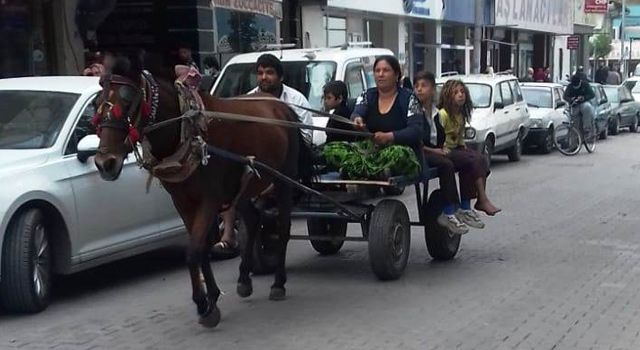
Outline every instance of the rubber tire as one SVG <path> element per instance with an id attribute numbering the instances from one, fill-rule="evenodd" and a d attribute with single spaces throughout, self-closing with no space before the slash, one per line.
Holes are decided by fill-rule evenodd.
<path id="1" fill-rule="evenodd" d="M 482 153 L 485 157 L 485 163 L 486 161 L 488 167 L 490 168 L 491 164 L 491 158 L 493 154 L 494 146 L 494 142 L 493 138 L 489 138 L 485 140 L 484 149 L 483 147 Z"/>
<path id="2" fill-rule="evenodd" d="M 254 275 L 264 275 L 273 273 L 277 266 L 277 255 L 271 251 L 274 249 L 270 247 L 269 241 L 267 241 L 268 237 L 275 228 L 275 222 L 272 223 L 268 221 L 262 224 L 261 224 L 256 235 L 253 247 L 249 247 L 252 251 L 252 258 L 253 262 L 252 271 Z M 238 222 L 238 240 L 240 247 L 246 247 L 247 233 L 247 228 L 243 219 Z"/>
<path id="3" fill-rule="evenodd" d="M 368 229 L 368 237 L 369 259 L 374 274 L 381 280 L 394 280 L 399 278 L 403 273 L 406 267 L 410 250 L 411 229 L 408 211 L 405 205 L 401 201 L 390 199 L 385 199 L 378 203 L 371 214 Z M 394 235 L 395 229 L 399 229 L 402 238 L 401 247 L 402 250 L 399 255 L 394 257 L 395 253 L 395 248 Z"/>
<path id="4" fill-rule="evenodd" d="M 0 300 L 5 310 L 14 312 L 29 313 L 34 313 L 42 311 L 49 305 L 50 301 L 52 282 L 52 262 L 51 245 L 48 240 L 46 220 L 42 211 L 36 208 L 31 208 L 23 212 L 12 220 L 5 237 L 2 253 L 2 279 L 0 285 Z M 35 232 L 39 225 L 44 226 L 44 237 L 47 241 L 46 250 L 43 256 L 45 266 L 42 271 L 45 281 L 42 287 L 43 293 L 38 295 L 33 277 L 35 266 Z"/>
<path id="5" fill-rule="evenodd" d="M 522 136 L 522 132 L 518 132 L 518 135 L 516 139 L 516 144 L 509 149 L 508 156 L 509 161 L 514 162 L 520 161 L 521 160 L 523 144 Z"/>
<path id="6" fill-rule="evenodd" d="M 307 219 L 307 228 L 310 236 L 317 236 L 344 237 L 346 236 L 348 223 L 346 220 L 342 220 L 315 218 Z M 324 241 L 310 240 L 311 245 L 316 251 L 322 255 L 332 255 L 338 253 L 344 244 L 344 240 L 336 241 Z"/>
<path id="7" fill-rule="evenodd" d="M 609 134 L 609 130 L 608 126 L 606 127 L 605 127 L 603 131 L 599 134 L 599 139 L 602 140 L 603 140 L 607 139 Z"/>
<path id="8" fill-rule="evenodd" d="M 462 235 L 449 234 L 448 230 L 437 223 L 437 218 L 440 214 L 444 206 L 444 197 L 441 190 L 438 189 L 432 192 L 428 200 L 424 215 L 426 220 L 425 231 L 425 241 L 429 254 L 434 260 L 445 261 L 453 259 L 458 252 Z"/>
<path id="9" fill-rule="evenodd" d="M 538 146 L 540 153 L 544 154 L 548 154 L 553 150 L 554 146 L 554 137 L 553 135 L 554 129 L 552 125 L 548 130 L 545 139 Z"/>
<path id="10" fill-rule="evenodd" d="M 629 127 L 630 132 L 634 133 L 637 132 L 638 128 L 638 125 L 640 117 L 637 115 L 634 116 L 634 120 L 633 122 Z"/>
<path id="11" fill-rule="evenodd" d="M 613 118 L 611 127 L 609 133 L 612 135 L 618 135 L 620 132 L 620 124 L 621 118 L 619 115 L 614 118 Z"/>
<path id="12" fill-rule="evenodd" d="M 403 194 L 405 190 L 405 188 L 404 186 L 400 187 L 396 186 L 384 186 L 383 189 L 384 194 L 388 196 L 398 196 Z"/>

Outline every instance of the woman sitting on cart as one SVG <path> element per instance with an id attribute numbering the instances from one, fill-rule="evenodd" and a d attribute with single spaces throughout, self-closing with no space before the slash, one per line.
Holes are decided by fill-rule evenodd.
<path id="1" fill-rule="evenodd" d="M 356 129 L 368 131 L 374 133 L 373 142 L 378 145 L 386 145 L 393 144 L 411 147 L 414 151 L 419 160 L 423 158 L 420 150 L 423 128 L 423 118 L 420 105 L 415 95 L 409 90 L 402 88 L 399 84 L 402 73 L 400 65 L 397 59 L 390 55 L 378 56 L 374 63 L 374 75 L 377 87 L 368 89 L 357 99 L 355 107 L 351 117 L 355 124 Z"/>
<path id="2" fill-rule="evenodd" d="M 455 234 L 464 234 L 468 232 L 468 227 L 484 228 L 484 224 L 477 215 L 470 214 L 466 211 L 458 207 L 460 203 L 455 174 L 456 168 L 453 163 L 444 153 L 445 132 L 440 120 L 439 112 L 434 103 L 435 87 L 435 76 L 429 72 L 420 72 L 414 78 L 414 91 L 422 106 L 425 120 L 423 138 L 423 151 L 426 164 L 437 169 L 440 187 L 445 203 L 442 213 L 437 217 L 437 223 Z M 466 186 L 467 177 L 460 175 L 461 188 Z"/>

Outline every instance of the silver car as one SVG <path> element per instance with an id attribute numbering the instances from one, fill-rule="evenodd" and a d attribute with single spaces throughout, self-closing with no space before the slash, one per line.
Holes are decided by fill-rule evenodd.
<path id="1" fill-rule="evenodd" d="M 183 242 L 186 237 L 183 224 L 172 204 L 170 196 L 155 182 L 146 193 L 147 172 L 139 168 L 132 157 L 128 159 L 116 186 L 101 179 L 91 158 L 99 142 L 89 122 L 94 113 L 93 101 L 101 90 L 96 77 L 30 77 L 0 80 L 0 301 L 6 309 L 21 312 L 36 312 L 45 308 L 49 302 L 53 274 L 68 274 L 158 248 Z"/>

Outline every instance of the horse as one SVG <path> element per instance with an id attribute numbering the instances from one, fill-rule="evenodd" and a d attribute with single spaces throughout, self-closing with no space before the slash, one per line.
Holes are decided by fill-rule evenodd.
<path id="1" fill-rule="evenodd" d="M 220 156 L 213 156 L 200 165 L 185 180 L 178 182 L 161 181 L 162 186 L 170 195 L 174 205 L 185 225 L 189 238 L 186 257 L 193 291 L 192 298 L 197 307 L 199 323 L 206 327 L 216 327 L 221 317 L 217 303 L 220 293 L 212 271 L 208 252 L 212 243 L 208 233 L 218 215 L 227 203 L 237 203 L 238 212 L 245 221 L 247 232 L 246 246 L 242 251 L 236 292 L 242 297 L 249 297 L 253 291 L 250 274 L 252 267 L 252 248 L 259 223 L 252 199 L 265 192 L 272 192 L 277 200 L 275 233 L 278 238 L 274 247 L 277 264 L 269 296 L 270 300 L 282 300 L 286 297 L 285 285 L 286 279 L 285 258 L 290 232 L 294 190 L 291 185 L 275 180 L 267 174 L 249 177 L 243 182 L 248 169 L 243 165 Z M 142 138 L 150 145 L 150 154 L 159 161 L 171 156 L 181 147 L 181 123 L 172 119 L 181 115 L 179 92 L 174 83 L 176 76 L 171 66 L 164 64 L 155 54 L 118 54 L 110 71 L 99 80 L 103 90 L 97 101 L 98 109 L 94 122 L 99 130 L 100 141 L 94 161 L 102 179 L 115 182 L 121 172 L 124 160 L 135 148 L 136 141 Z M 309 183 L 312 177 L 311 146 L 299 129 L 266 123 L 256 123 L 209 118 L 206 133 L 202 137 L 206 143 L 237 155 L 253 157 L 290 178 Z M 206 111 L 233 113 L 287 122 L 298 122 L 299 118 L 292 109 L 277 99 L 244 101 L 216 98 L 204 92 L 199 92 Z M 145 129 L 161 123 L 161 127 L 145 133 Z"/>

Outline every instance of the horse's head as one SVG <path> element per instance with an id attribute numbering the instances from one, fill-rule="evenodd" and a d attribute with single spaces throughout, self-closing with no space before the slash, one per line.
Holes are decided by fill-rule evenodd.
<path id="1" fill-rule="evenodd" d="M 147 78 L 143 74 L 142 58 L 138 55 L 118 55 L 114 61 L 111 71 L 102 76 L 100 82 L 103 90 L 97 101 L 98 109 L 93 121 L 97 129 L 100 141 L 95 160 L 96 167 L 104 180 L 112 181 L 118 178 L 122 169 L 124 160 L 133 149 L 141 137 L 142 129 L 148 122 L 152 112 L 151 95 L 154 89 Z"/>

